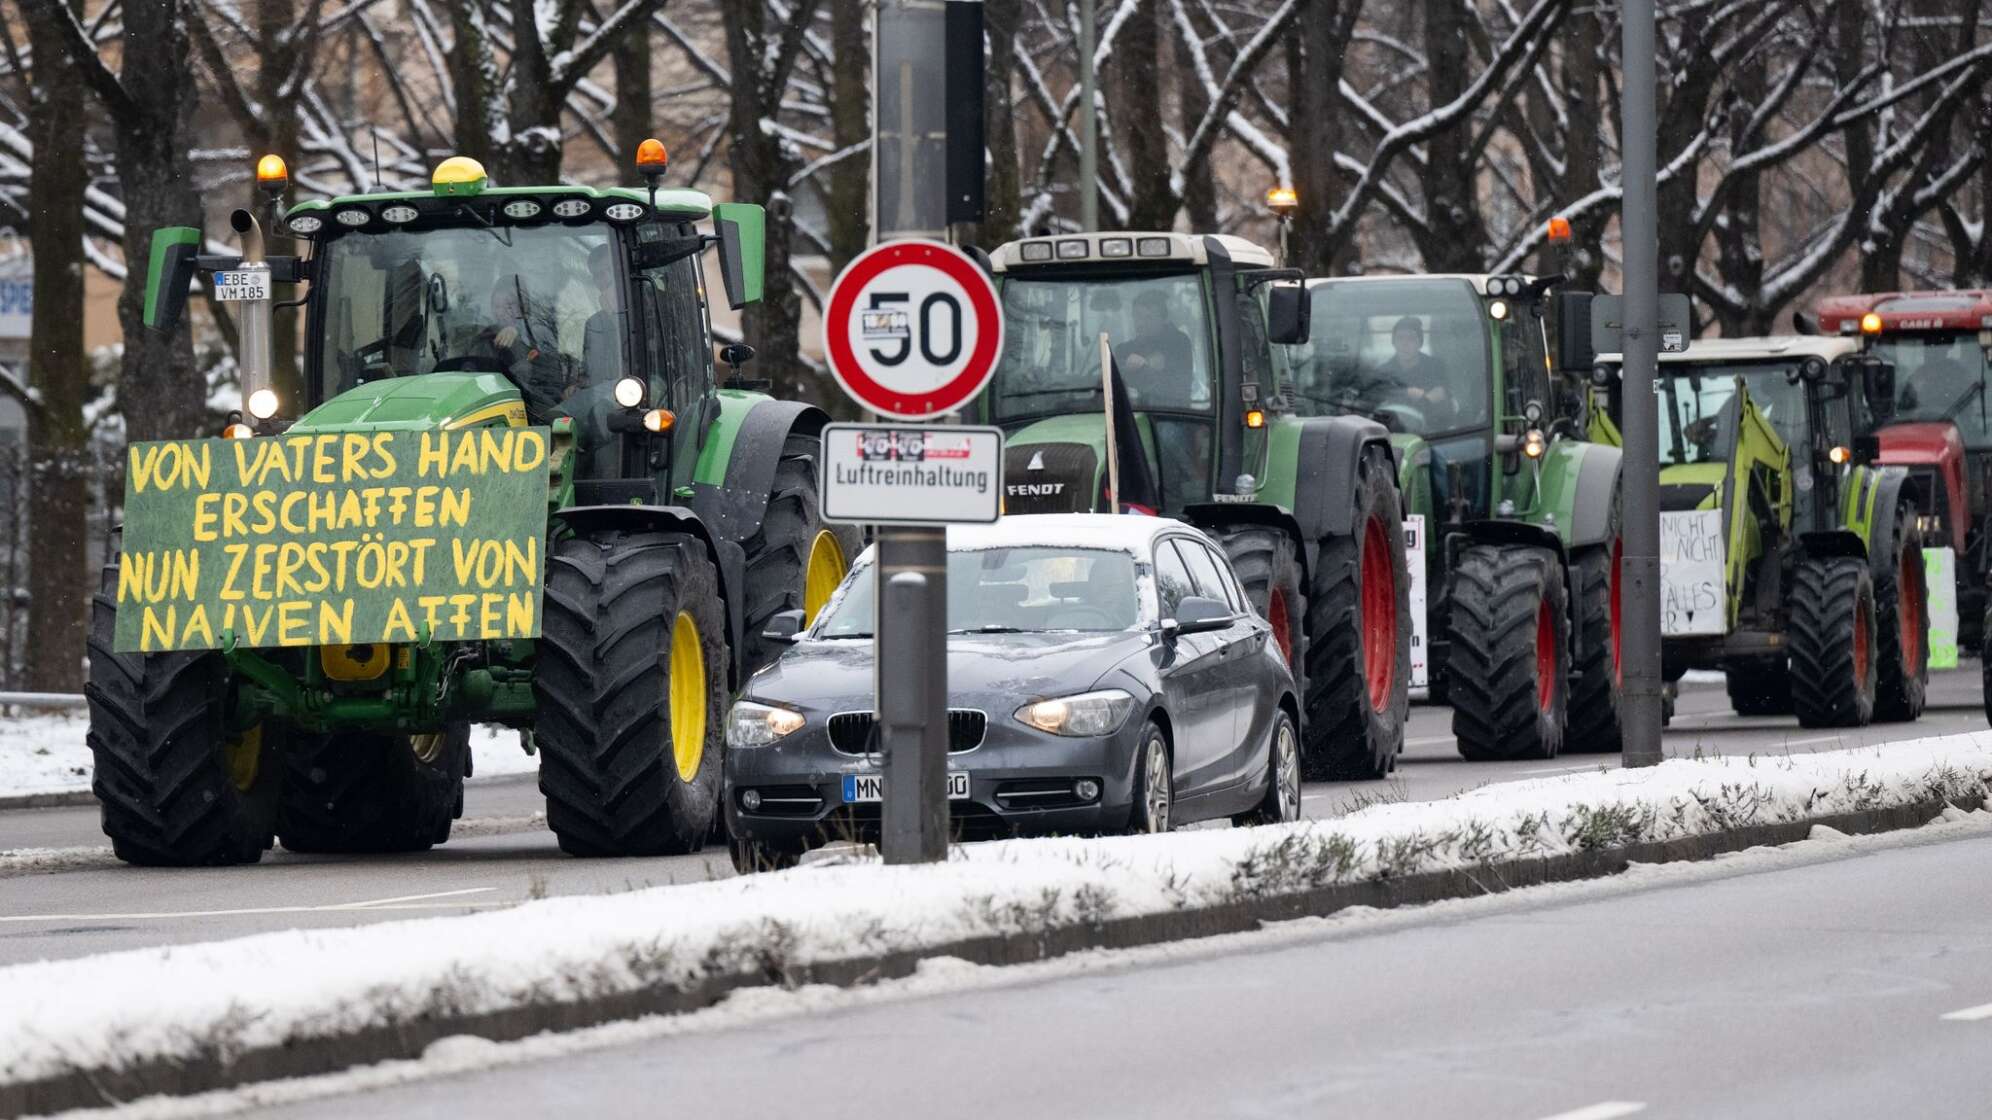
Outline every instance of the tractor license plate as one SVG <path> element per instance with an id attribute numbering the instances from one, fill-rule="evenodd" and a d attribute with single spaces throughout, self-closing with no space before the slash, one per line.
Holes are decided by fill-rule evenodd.
<path id="1" fill-rule="evenodd" d="M 846 774 L 843 778 L 843 801 L 848 804 L 882 801 L 884 778 L 882 774 Z M 947 795 L 950 800 L 966 800 L 970 794 L 970 774 L 962 771 L 950 771 L 947 775 Z"/>
<path id="2" fill-rule="evenodd" d="M 263 272 L 239 272 L 219 271 L 214 274 L 214 298 L 219 301 L 239 301 L 266 300 L 270 298 L 268 274 Z"/>

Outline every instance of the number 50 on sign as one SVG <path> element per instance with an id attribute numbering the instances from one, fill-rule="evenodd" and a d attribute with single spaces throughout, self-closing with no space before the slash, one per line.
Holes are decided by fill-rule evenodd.
<path id="1" fill-rule="evenodd" d="M 956 412 L 986 385 L 1002 346 L 1003 322 L 994 286 L 979 264 L 959 251 L 938 242 L 910 240 L 884 243 L 857 257 L 835 280 L 823 320 L 824 351 L 841 386 L 860 406 L 895 419 L 924 420 Z"/>

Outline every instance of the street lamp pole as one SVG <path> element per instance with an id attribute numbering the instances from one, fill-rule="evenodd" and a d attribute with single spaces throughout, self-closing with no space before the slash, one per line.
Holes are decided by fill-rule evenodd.
<path id="1" fill-rule="evenodd" d="M 1098 174 L 1095 53 L 1096 0 L 1080 0 L 1079 69 L 1081 92 L 1080 118 L 1081 128 L 1079 183 L 1082 227 L 1088 233 L 1099 229 L 1097 178 Z"/>
<path id="2" fill-rule="evenodd" d="M 1624 741 L 1623 764 L 1649 767 L 1662 761 L 1658 493 L 1658 430 L 1654 384 L 1658 363 L 1658 288 L 1655 21 L 1654 0 L 1624 0 L 1622 11 L 1622 244 L 1624 309 L 1623 344 L 1623 449 L 1622 468 L 1623 558 L 1621 599 Z"/>

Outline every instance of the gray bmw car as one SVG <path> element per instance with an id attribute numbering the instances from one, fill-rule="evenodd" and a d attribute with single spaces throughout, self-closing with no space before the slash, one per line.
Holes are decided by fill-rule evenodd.
<path id="1" fill-rule="evenodd" d="M 956 526 L 949 529 L 948 601 L 949 785 L 954 830 L 959 839 L 1066 833 L 1166 831 L 1179 823 L 1227 817 L 1245 824 L 1296 819 L 1301 806 L 1295 685 L 1266 623 L 1253 612 L 1221 550 L 1188 524 L 1146 516 L 1011 516 L 992 526 Z M 790 865 L 809 847 L 833 840 L 877 841 L 884 784 L 873 705 L 875 580 L 868 551 L 806 630 L 798 611 L 779 617 L 770 633 L 793 643 L 782 656 L 750 679 L 728 716 L 724 798 L 735 864 L 743 871 Z"/>

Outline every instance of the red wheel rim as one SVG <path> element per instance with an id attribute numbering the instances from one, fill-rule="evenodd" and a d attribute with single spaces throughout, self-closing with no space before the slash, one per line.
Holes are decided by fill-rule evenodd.
<path id="1" fill-rule="evenodd" d="M 1868 612 L 1863 604 L 1857 603 L 1853 639 L 1853 666 L 1857 686 L 1864 686 L 1869 677 L 1870 644 Z"/>
<path id="2" fill-rule="evenodd" d="M 1536 643 L 1537 681 L 1537 697 L 1540 712 L 1549 712 L 1554 694 L 1557 658 L 1555 625 L 1547 600 L 1539 604 Z"/>
<path id="3" fill-rule="evenodd" d="M 1914 678 L 1921 659 L 1921 616 L 1922 602 L 1918 566 L 1919 556 L 1908 550 L 1903 551 L 1897 583 L 1898 606 L 1905 677 Z"/>
<path id="4" fill-rule="evenodd" d="M 1273 630 L 1275 640 L 1290 670 L 1294 668 L 1290 616 L 1286 594 L 1282 588 L 1275 587 L 1270 591 L 1268 607 L 1268 620 Z"/>
<path id="5" fill-rule="evenodd" d="M 1610 561 L 1609 594 L 1610 651 L 1615 684 L 1623 686 L 1621 622 L 1621 574 L 1623 555 L 1622 541 L 1614 542 Z"/>
<path id="6" fill-rule="evenodd" d="M 1373 711 L 1384 712 L 1389 704 L 1394 684 L 1398 621 L 1394 572 L 1386 529 L 1381 519 L 1371 517 L 1366 523 L 1361 558 L 1362 642 L 1368 698 Z"/>

